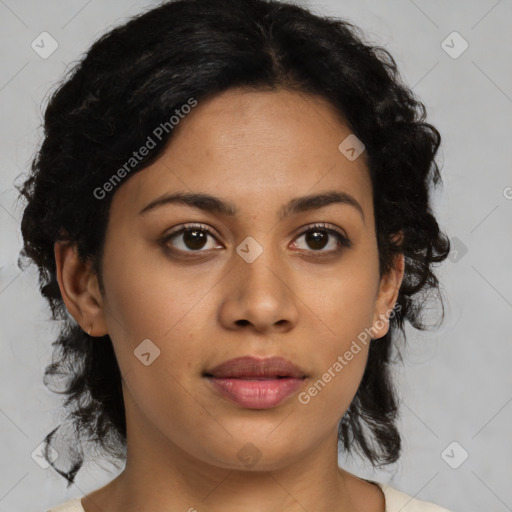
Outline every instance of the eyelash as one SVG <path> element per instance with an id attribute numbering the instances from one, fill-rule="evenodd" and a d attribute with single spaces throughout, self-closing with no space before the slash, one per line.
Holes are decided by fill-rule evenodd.
<path id="1" fill-rule="evenodd" d="M 217 240 L 216 235 L 207 225 L 192 223 L 184 225 L 179 229 L 172 232 L 165 236 L 161 241 L 166 249 L 174 253 L 178 253 L 181 255 L 185 253 L 195 253 L 210 252 L 207 250 L 194 250 L 184 251 L 180 249 L 173 248 L 169 246 L 169 241 L 181 234 L 185 232 L 195 230 L 204 231 Z M 298 238 L 310 232 L 318 231 L 322 231 L 335 236 L 342 247 L 347 249 L 352 247 L 352 242 L 345 236 L 336 230 L 329 228 L 327 224 L 323 223 L 317 223 L 310 226 L 299 234 L 296 238 Z M 339 253 L 343 250 L 339 246 L 337 249 L 328 251 L 318 250 L 310 250 L 317 257 L 323 254 L 331 255 Z"/>

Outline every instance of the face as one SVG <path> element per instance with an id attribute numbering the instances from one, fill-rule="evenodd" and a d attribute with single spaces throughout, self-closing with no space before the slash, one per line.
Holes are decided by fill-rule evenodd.
<path id="1" fill-rule="evenodd" d="M 337 147 L 352 132 L 327 102 L 320 98 L 291 91 L 258 92 L 233 89 L 199 104 L 182 120 L 168 148 L 154 164 L 128 178 L 115 192 L 111 207 L 103 259 L 104 296 L 91 286 L 98 305 L 83 305 L 77 317 L 94 325 L 94 335 L 110 334 L 121 371 L 129 434 L 136 431 L 146 442 L 222 468 L 239 468 L 256 459 L 258 469 L 270 470 L 298 459 L 336 438 L 338 423 L 354 397 L 364 371 L 371 336 L 376 339 L 387 333 L 388 323 L 382 320 L 395 305 L 403 268 L 380 279 L 371 186 L 364 153 L 354 160 L 346 157 Z M 208 377 L 217 365 L 241 356 L 284 358 L 300 371 L 294 378 L 277 374 L 259 378 Z M 216 200 L 196 196 L 184 201 L 164 200 L 174 194 L 207 194 Z M 303 197 L 320 196 L 307 202 Z"/>

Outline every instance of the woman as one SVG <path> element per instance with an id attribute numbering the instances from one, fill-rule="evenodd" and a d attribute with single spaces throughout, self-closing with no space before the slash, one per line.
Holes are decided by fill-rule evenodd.
<path id="1" fill-rule="evenodd" d="M 338 466 L 338 443 L 345 452 L 357 451 L 375 466 L 396 462 L 402 443 L 396 424 L 398 407 L 390 372 L 394 343 L 406 320 L 421 330 L 422 293 L 439 286 L 432 267 L 447 257 L 450 247 L 430 209 L 429 189 L 441 180 L 435 156 L 441 141 L 438 131 L 425 121 L 425 108 L 401 82 L 393 59 L 386 50 L 367 44 L 349 22 L 319 17 L 295 5 L 265 0 L 179 0 L 162 4 L 101 37 L 51 99 L 45 113 L 45 138 L 21 192 L 28 202 L 22 221 L 25 256 L 39 266 L 42 294 L 48 299 L 54 318 L 65 322 L 56 344 L 55 362 L 47 368 L 47 382 L 65 377 L 69 425 L 77 438 L 67 441 L 59 426 L 46 437 L 47 461 L 72 484 L 84 460 L 83 443 L 89 441 L 126 467 L 108 485 L 51 510 L 76 512 L 160 510 L 218 511 L 447 511 L 439 506 L 416 499 L 382 483 L 362 479 Z"/>

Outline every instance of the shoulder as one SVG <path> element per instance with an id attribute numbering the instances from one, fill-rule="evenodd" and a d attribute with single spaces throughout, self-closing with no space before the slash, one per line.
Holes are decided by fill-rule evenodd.
<path id="1" fill-rule="evenodd" d="M 381 488 L 384 494 L 386 503 L 386 512 L 453 512 L 449 510 L 433 503 L 420 500 L 406 494 L 385 484 L 374 482 Z"/>
<path id="2" fill-rule="evenodd" d="M 70 500 L 60 504 L 52 508 L 45 511 L 46 512 L 85 512 L 81 504 L 81 498 L 76 498 L 71 500 Z"/>

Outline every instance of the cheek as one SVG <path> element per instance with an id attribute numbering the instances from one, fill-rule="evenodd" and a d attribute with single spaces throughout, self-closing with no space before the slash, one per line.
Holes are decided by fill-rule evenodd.
<path id="1" fill-rule="evenodd" d="M 366 365 L 371 335 L 370 329 L 374 311 L 375 277 L 369 272 L 362 272 L 359 267 L 351 271 L 341 272 L 323 288 L 311 286 L 307 304 L 312 314 L 311 318 L 318 336 L 310 348 L 312 359 L 317 362 L 316 367 L 318 371 L 312 378 L 309 386 L 298 400 L 307 407 L 311 405 L 311 413 L 322 415 L 326 418 L 339 419 L 350 405 L 361 381 Z"/>
<path id="2" fill-rule="evenodd" d="M 135 250 L 128 252 L 126 243 L 124 253 L 118 251 L 105 261 L 105 286 L 107 293 L 106 313 L 109 332 L 123 376 L 131 373 L 133 393 L 142 400 L 146 400 L 145 396 L 149 397 L 148 407 L 156 407 L 163 402 L 179 409 L 184 406 L 183 399 L 173 402 L 174 398 L 181 394 L 180 385 L 189 386 L 189 380 L 196 378 L 204 352 L 209 343 L 205 343 L 205 332 L 213 332 L 215 316 L 215 279 L 211 273 L 188 272 L 171 269 L 164 257 L 145 254 L 145 258 Z"/>
<path id="3" fill-rule="evenodd" d="M 299 407 L 303 409 L 303 414 L 312 422 L 317 422 L 321 417 L 327 430 L 335 428 L 353 400 L 362 378 L 366 364 L 368 351 L 367 346 L 361 343 L 359 348 L 351 348 L 351 344 L 344 343 L 339 345 L 339 350 L 330 356 L 322 372 L 318 373 L 311 378 L 308 386 L 298 395 Z"/>
<path id="4" fill-rule="evenodd" d="M 323 345 L 330 347 L 329 353 L 331 357 L 343 353 L 354 339 L 371 327 L 374 315 L 376 294 L 378 283 L 378 276 L 364 266 L 350 268 L 344 268 L 334 275 L 320 281 L 312 281 L 307 287 L 306 302 L 308 310 L 312 313 L 311 318 L 321 331 L 325 341 Z"/>
<path id="5" fill-rule="evenodd" d="M 171 267 L 162 250 L 149 246 L 139 240 L 130 240 L 128 236 L 120 236 L 118 242 L 110 245 L 116 250 L 105 250 L 104 274 L 107 297 L 106 307 L 112 329 L 112 335 L 126 336 L 128 333 L 132 338 L 141 340 L 148 338 L 160 343 L 166 340 L 201 300 L 208 287 L 208 282 L 204 282 L 202 276 Z"/>

